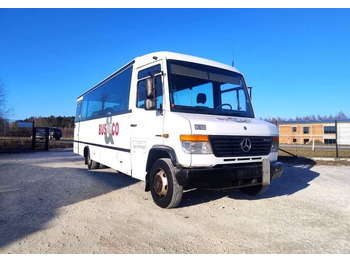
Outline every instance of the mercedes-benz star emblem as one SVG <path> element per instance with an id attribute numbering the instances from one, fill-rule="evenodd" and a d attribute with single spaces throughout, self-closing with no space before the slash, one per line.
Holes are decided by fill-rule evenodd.
<path id="1" fill-rule="evenodd" d="M 242 141 L 240 145 L 243 152 L 249 152 L 251 149 L 252 145 L 251 141 L 247 138 L 243 140 Z"/>

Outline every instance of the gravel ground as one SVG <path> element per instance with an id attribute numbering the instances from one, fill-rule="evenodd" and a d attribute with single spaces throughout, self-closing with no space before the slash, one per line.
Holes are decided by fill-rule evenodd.
<path id="1" fill-rule="evenodd" d="M 242 254 L 252 253 L 256 254 L 275 253 L 350 254 L 350 166 L 308 165 L 298 165 L 286 164 L 282 177 L 272 183 L 268 191 L 260 197 L 251 197 L 243 195 L 237 190 L 224 191 L 192 190 L 184 193 L 183 200 L 178 208 L 168 210 L 159 208 L 154 204 L 150 193 L 144 192 L 144 183 L 109 169 L 89 171 L 84 164 L 83 158 L 73 154 L 71 150 L 63 150 L 28 154 L 0 155 L 0 254 L 13 253 L 75 253 L 106 253 L 111 254 L 144 253 L 191 253 L 198 254 L 217 253 Z"/>

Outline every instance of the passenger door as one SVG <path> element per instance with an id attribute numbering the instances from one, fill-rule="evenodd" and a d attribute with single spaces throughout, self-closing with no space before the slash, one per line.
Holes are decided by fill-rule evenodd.
<path id="1" fill-rule="evenodd" d="M 149 150 L 155 145 L 163 145 L 164 141 L 163 134 L 163 113 L 161 109 L 163 102 L 163 77 L 161 73 L 161 60 L 138 69 L 136 87 L 136 97 L 134 106 L 132 111 L 131 124 L 131 160 L 132 176 L 141 180 L 145 180 L 147 159 Z M 156 95 L 157 101 L 155 110 L 145 110 L 146 96 L 146 80 L 153 76 L 156 81 Z"/>

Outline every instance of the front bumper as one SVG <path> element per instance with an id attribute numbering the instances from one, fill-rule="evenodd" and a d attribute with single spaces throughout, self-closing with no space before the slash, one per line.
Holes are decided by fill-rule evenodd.
<path id="1" fill-rule="evenodd" d="M 176 175 L 177 180 L 180 185 L 187 189 L 194 188 L 230 188 L 251 186 L 260 184 L 266 186 L 272 181 L 277 178 L 280 177 L 283 171 L 283 163 L 277 162 L 269 163 L 268 158 L 265 162 L 261 163 L 233 165 L 228 165 L 210 168 L 180 168 Z"/>

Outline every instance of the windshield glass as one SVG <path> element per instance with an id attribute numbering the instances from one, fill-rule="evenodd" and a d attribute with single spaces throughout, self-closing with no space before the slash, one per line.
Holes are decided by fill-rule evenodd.
<path id="1" fill-rule="evenodd" d="M 171 111 L 204 114 L 224 115 L 253 118 L 253 112 L 242 75 L 234 72 L 217 68 L 182 61 L 168 60 L 168 67 L 169 87 L 171 106 Z"/>

